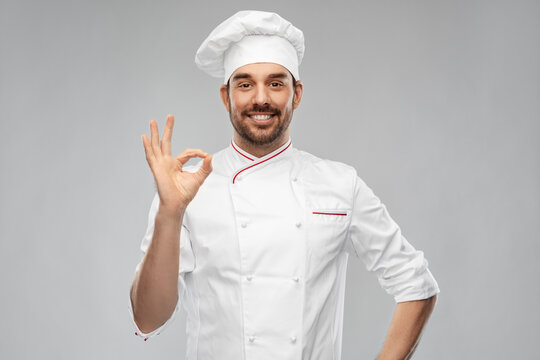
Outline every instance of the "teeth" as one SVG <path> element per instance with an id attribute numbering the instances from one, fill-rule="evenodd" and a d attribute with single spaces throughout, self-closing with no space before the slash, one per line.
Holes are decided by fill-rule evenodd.
<path id="1" fill-rule="evenodd" d="M 269 115 L 253 115 L 251 116 L 250 117 L 257 120 L 267 120 L 271 118 L 273 116 Z"/>

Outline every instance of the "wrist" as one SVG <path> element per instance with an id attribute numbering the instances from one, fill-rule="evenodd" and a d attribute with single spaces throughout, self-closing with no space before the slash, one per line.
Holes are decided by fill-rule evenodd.
<path id="1" fill-rule="evenodd" d="M 176 219 L 182 219 L 185 212 L 186 206 L 179 206 L 171 207 L 161 204 L 160 204 L 158 208 L 158 215 L 160 215 L 160 217 Z"/>

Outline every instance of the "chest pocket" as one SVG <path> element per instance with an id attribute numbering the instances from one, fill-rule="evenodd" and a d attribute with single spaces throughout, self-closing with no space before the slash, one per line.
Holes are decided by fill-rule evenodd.
<path id="1" fill-rule="evenodd" d="M 343 248 L 346 237 L 351 214 L 351 209 L 345 207 L 341 207 L 331 206 L 333 207 L 315 206 L 306 206 L 307 230 L 307 247 L 308 257 L 311 261 L 312 272 L 318 270 L 323 271 L 325 267 L 337 257 Z"/>

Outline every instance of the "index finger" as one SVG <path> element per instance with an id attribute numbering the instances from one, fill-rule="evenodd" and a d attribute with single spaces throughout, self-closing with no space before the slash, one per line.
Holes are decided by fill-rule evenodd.
<path id="1" fill-rule="evenodd" d="M 176 160 L 179 161 L 182 166 L 190 159 L 194 157 L 204 158 L 209 154 L 199 149 L 185 149 L 183 152 L 176 157 Z"/>

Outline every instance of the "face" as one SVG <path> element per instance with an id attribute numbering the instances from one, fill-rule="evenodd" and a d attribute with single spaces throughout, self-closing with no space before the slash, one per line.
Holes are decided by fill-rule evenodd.
<path id="1" fill-rule="evenodd" d="M 294 109 L 299 105 L 302 93 L 302 85 L 298 80 L 294 88 L 292 76 L 288 70 L 280 65 L 272 63 L 252 63 L 236 69 L 229 79 L 229 89 L 224 84 L 220 90 L 222 100 L 229 113 L 231 122 L 235 130 L 235 141 L 251 146 L 260 147 L 280 146 L 289 138 L 289 127 Z"/>

